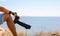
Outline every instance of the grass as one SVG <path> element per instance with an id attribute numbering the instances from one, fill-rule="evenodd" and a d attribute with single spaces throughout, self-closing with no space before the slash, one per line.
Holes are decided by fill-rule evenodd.
<path id="1" fill-rule="evenodd" d="M 6 30 L 4 34 L 4 36 L 13 36 L 11 32 L 8 30 Z M 17 32 L 18 36 L 27 36 L 27 33 L 25 32 L 20 31 L 22 32 Z"/>
<path id="2" fill-rule="evenodd" d="M 39 32 L 35 34 L 31 35 L 34 36 L 54 36 L 54 35 L 51 34 L 55 34 L 55 36 L 56 36 L 60 36 L 60 32 L 56 32 L 58 31 L 54 32 Z M 27 32 L 26 32 L 21 31 L 17 32 L 18 36 L 28 36 L 27 33 Z M 4 36 L 13 36 L 11 32 L 8 30 L 6 30 L 4 34 Z"/>

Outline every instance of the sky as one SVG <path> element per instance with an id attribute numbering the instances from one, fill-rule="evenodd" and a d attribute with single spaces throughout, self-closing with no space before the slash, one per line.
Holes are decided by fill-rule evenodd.
<path id="1" fill-rule="evenodd" d="M 59 25 L 60 25 L 60 0 L 0 0 L 0 6 L 2 6 L 14 12 L 17 12 L 19 16 L 23 16 L 23 17 L 21 17 L 21 21 L 25 22 L 29 24 L 33 27 L 29 30 L 29 32 L 34 33 L 35 32 L 45 31 L 46 32 L 54 30 L 56 28 L 57 30 L 60 31 L 60 29 L 59 28 L 60 26 Z M 5 24 L 1 25 L 1 27 L 7 27 Z M 17 27 L 17 29 L 20 28 L 20 26 L 19 25 L 16 26 Z M 28 16 L 28 17 L 24 17 L 24 16 Z M 21 31 L 23 27 L 21 27 Z M 53 28 L 55 28 L 53 29 Z M 40 29 L 39 28 L 40 28 Z M 38 30 L 39 29 L 39 30 Z"/>
<path id="2" fill-rule="evenodd" d="M 24 16 L 60 16 L 60 0 L 0 0 L 0 5 L 5 7 L 12 11 L 15 11 L 19 14 L 17 15 Z"/>

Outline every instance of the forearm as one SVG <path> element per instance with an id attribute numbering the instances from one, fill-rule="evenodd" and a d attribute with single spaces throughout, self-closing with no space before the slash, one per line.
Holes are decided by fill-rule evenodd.
<path id="1" fill-rule="evenodd" d="M 15 36 L 17 36 L 17 34 L 15 26 L 13 21 L 10 15 L 9 15 L 7 19 L 7 24 L 9 28 L 13 34 Z"/>
<path id="2" fill-rule="evenodd" d="M 13 35 L 13 36 L 17 36 L 16 29 L 14 24 L 12 24 L 8 25 L 9 28 Z"/>
<path id="3" fill-rule="evenodd" d="M 9 12 L 9 10 L 1 6 L 0 7 L 0 11 L 6 14 L 10 13 Z"/>

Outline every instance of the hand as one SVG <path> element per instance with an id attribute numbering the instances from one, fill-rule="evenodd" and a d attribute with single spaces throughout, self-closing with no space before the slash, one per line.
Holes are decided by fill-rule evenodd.
<path id="1" fill-rule="evenodd" d="M 17 15 L 16 11 L 14 14 L 14 17 L 18 16 Z"/>
<path id="2" fill-rule="evenodd" d="M 14 16 L 15 18 L 19 20 L 20 18 L 15 11 Z"/>

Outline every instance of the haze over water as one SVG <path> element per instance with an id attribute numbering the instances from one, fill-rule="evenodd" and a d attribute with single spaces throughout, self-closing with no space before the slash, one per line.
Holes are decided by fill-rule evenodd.
<path id="1" fill-rule="evenodd" d="M 18 30 L 23 31 L 27 32 L 26 31 L 29 33 L 30 33 L 43 32 L 47 32 L 56 31 L 60 31 L 60 17 L 34 17 L 24 16 L 20 18 L 20 21 L 24 22 L 32 26 L 30 30 L 27 30 L 23 27 L 16 24 L 15 26 L 16 26 L 17 31 L 20 31 Z M 2 27 L 6 29 L 7 27 L 6 23 L 2 23 L 4 24 L 0 25 L 0 27 Z"/>

